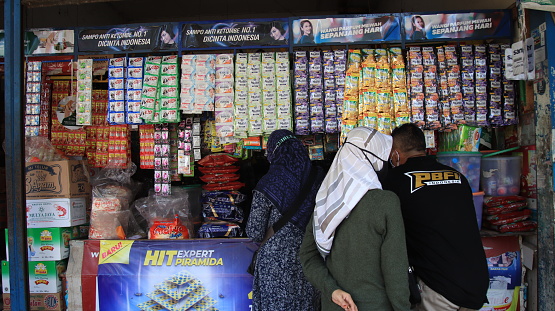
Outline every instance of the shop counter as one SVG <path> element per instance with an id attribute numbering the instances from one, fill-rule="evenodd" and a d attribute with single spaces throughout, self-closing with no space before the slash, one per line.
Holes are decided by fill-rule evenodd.
<path id="1" fill-rule="evenodd" d="M 95 240 L 71 241 L 71 256 L 67 274 L 68 282 L 68 309 L 89 311 L 106 310 L 250 310 L 252 295 L 252 276 L 246 272 L 258 244 L 249 239 L 192 239 L 190 240 Z"/>

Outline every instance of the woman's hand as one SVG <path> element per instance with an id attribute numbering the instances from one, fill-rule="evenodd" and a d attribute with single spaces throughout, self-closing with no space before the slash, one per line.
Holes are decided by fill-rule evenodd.
<path id="1" fill-rule="evenodd" d="M 336 289 L 332 294 L 332 301 L 341 307 L 342 309 L 352 311 L 358 311 L 358 309 L 352 298 L 350 294 L 340 289 Z"/>

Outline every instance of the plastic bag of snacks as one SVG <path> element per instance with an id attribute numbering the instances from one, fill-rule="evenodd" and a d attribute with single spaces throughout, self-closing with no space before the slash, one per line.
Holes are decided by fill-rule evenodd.
<path id="1" fill-rule="evenodd" d="M 191 209 L 198 209 L 190 203 L 196 201 L 188 198 L 191 192 L 185 189 L 179 188 L 175 188 L 171 195 L 167 196 L 158 196 L 151 192 L 149 196 L 135 201 L 133 205 L 146 221 L 148 227 L 149 235 L 152 239 L 159 238 L 165 234 L 176 234 L 173 238 L 177 238 L 177 233 L 182 233 L 182 237 L 178 237 L 184 239 L 194 236 L 193 229 Z M 178 231 L 167 231 L 163 226 L 169 227 L 170 223 L 174 226 L 177 217 L 181 227 L 177 227 Z M 157 229 L 157 231 L 153 235 L 153 229 Z M 197 201 L 201 201 L 197 197 Z"/>
<path id="2" fill-rule="evenodd" d="M 132 162 L 125 168 L 118 167 L 116 163 L 110 162 L 107 166 L 100 171 L 92 180 L 92 203 L 89 236 L 90 239 L 125 239 L 129 221 L 134 220 L 129 210 L 130 203 L 133 199 L 135 194 L 132 190 L 134 186 L 131 176 L 136 172 L 136 166 Z"/>
<path id="3" fill-rule="evenodd" d="M 240 223 L 244 220 L 243 211 L 240 205 L 246 200 L 246 196 L 237 191 L 214 191 L 210 192 L 205 192 L 202 199 L 203 211 L 203 216 L 205 221 L 226 221 Z"/>
<path id="4" fill-rule="evenodd" d="M 222 221 L 216 221 L 212 222 L 207 222 L 202 225 L 199 230 L 198 234 L 200 238 L 215 238 L 236 237 L 240 237 L 242 234 L 242 230 L 240 226 L 234 223 Z"/>
<path id="5" fill-rule="evenodd" d="M 210 167 L 227 166 L 232 165 L 236 162 L 240 160 L 236 158 L 224 153 L 218 153 L 216 154 L 211 154 L 204 157 L 200 160 L 198 162 L 199 165 L 206 167 Z"/>
<path id="6" fill-rule="evenodd" d="M 504 233 L 509 232 L 517 232 L 532 231 L 537 228 L 537 223 L 533 221 L 528 220 L 532 213 L 530 209 L 527 208 L 527 198 L 520 196 L 497 196 L 495 197 L 488 197 L 484 198 L 484 227 Z"/>
<path id="7" fill-rule="evenodd" d="M 39 136 L 29 136 L 25 138 L 25 162 L 44 162 L 55 161 L 68 160 L 68 157 L 59 149 L 53 146 L 51 142 L 47 138 Z"/>
<path id="8" fill-rule="evenodd" d="M 178 215 L 175 215 L 174 220 L 154 220 L 153 224 L 150 228 L 148 238 L 151 239 L 189 239 L 189 231 L 186 226 L 183 225 Z"/>

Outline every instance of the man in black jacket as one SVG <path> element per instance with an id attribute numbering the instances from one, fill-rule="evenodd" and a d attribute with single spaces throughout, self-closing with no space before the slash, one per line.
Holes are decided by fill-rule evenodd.
<path id="1" fill-rule="evenodd" d="M 400 199 L 405 229 L 409 263 L 413 266 L 421 287 L 422 301 L 416 310 L 478 310 L 487 300 L 486 294 L 489 286 L 489 275 L 474 208 L 471 188 L 466 178 L 454 169 L 426 156 L 425 138 L 422 130 L 413 124 L 405 124 L 393 130 L 393 146 L 390 159 L 394 168 L 390 170 L 384 188 L 395 192 Z"/>

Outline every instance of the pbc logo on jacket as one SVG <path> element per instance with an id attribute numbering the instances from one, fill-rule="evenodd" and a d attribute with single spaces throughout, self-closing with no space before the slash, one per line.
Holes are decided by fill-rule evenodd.
<path id="1" fill-rule="evenodd" d="M 411 194 L 418 190 L 424 187 L 429 186 L 441 185 L 452 184 L 461 184 L 461 178 L 460 173 L 450 170 L 442 170 L 438 171 L 416 171 L 403 173 L 411 179 Z"/>

